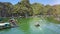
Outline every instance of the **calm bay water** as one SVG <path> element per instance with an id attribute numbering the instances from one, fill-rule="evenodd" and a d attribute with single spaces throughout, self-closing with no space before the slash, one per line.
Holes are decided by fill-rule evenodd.
<path id="1" fill-rule="evenodd" d="M 19 20 L 18 18 L 19 24 L 18 23 L 19 27 L 13 28 L 2 30 L 0 30 L 0 34 L 60 34 L 60 24 L 56 24 L 49 22 L 48 23 L 45 19 L 39 18 L 26 18 L 28 19 L 23 19 Z M 40 25 L 39 27 L 34 26 L 37 24 L 41 24 Z"/>

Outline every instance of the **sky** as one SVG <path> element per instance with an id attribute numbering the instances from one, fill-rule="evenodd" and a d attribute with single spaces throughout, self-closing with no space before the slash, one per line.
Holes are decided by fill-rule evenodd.
<path id="1" fill-rule="evenodd" d="M 37 2 L 35 3 L 40 3 L 45 5 L 50 4 L 48 5 L 53 5 L 60 4 L 60 0 L 30 0 L 30 2 L 31 4 Z M 13 4 L 15 4 L 21 1 L 22 0 L 0 0 L 0 2 L 9 2 Z"/>

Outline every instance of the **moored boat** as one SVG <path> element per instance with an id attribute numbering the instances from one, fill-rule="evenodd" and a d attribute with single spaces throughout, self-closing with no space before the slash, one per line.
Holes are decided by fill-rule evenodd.
<path id="1" fill-rule="evenodd" d="M 10 23 L 0 23 L 0 29 L 4 29 L 9 28 L 11 27 Z"/>
<path id="2" fill-rule="evenodd" d="M 4 29 L 9 28 L 17 27 L 17 24 L 15 19 L 13 19 L 15 18 L 11 19 L 7 22 L 3 23 L 0 23 L 0 29 Z"/>

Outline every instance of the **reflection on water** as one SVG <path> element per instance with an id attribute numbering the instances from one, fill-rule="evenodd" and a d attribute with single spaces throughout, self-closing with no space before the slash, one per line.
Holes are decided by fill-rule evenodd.
<path id="1" fill-rule="evenodd" d="M 19 25 L 21 27 L 14 28 L 3 30 L 0 31 L 0 34 L 60 34 L 60 24 L 56 24 L 48 22 L 46 20 L 38 18 L 34 18 L 32 19 L 25 19 L 25 21 Z M 41 25 L 38 27 L 34 26 L 37 24 Z"/>

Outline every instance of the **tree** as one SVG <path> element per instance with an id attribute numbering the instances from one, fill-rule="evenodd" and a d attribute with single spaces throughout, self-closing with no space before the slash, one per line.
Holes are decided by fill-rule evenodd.
<path id="1" fill-rule="evenodd" d="M 41 13 L 44 6 L 44 5 L 38 3 L 34 3 L 33 5 L 32 3 L 33 13 L 35 15 L 39 15 Z"/>
<path id="2" fill-rule="evenodd" d="M 20 13 L 20 16 L 22 14 L 24 16 L 28 15 L 29 16 L 33 14 L 33 11 L 31 6 L 29 2 L 29 0 L 22 0 L 21 2 L 17 2 L 19 3 L 15 5 L 14 8 L 14 13 Z"/>
<path id="3" fill-rule="evenodd" d="M 13 8 L 11 3 L 7 2 L 0 2 L 0 16 L 2 17 L 6 17 L 6 16 L 10 14 L 8 13 L 10 13 L 12 8 Z"/>

